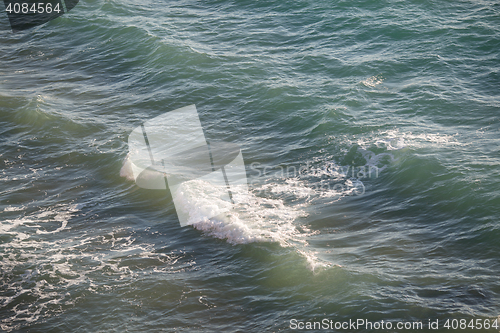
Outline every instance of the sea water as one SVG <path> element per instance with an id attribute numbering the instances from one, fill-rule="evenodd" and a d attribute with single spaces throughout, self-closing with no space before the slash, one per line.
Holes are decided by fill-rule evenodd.
<path id="1" fill-rule="evenodd" d="M 67 14 L 38 27 L 13 34 L 5 14 L 0 15 L 0 330 L 27 332 L 148 332 L 263 332 L 294 331 L 303 327 L 318 331 L 386 331 L 479 332 L 476 322 L 494 321 L 500 313 L 500 9 L 498 1 L 137 1 L 82 1 Z M 249 190 L 234 194 L 237 201 L 232 210 L 213 219 L 186 198 L 185 203 L 196 223 L 181 228 L 169 191 L 141 189 L 130 179 L 127 139 L 133 129 L 157 115 L 195 103 L 207 139 L 238 143 L 245 161 Z M 343 323 L 363 321 L 361 326 L 342 328 Z M 216 211 L 228 203 L 210 201 Z M 420 322 L 423 328 L 403 329 Z"/>

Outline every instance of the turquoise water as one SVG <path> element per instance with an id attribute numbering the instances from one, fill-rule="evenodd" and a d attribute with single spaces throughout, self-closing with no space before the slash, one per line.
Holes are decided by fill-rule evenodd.
<path id="1" fill-rule="evenodd" d="M 6 15 L 0 15 L 0 328 L 5 331 L 38 332 L 170 331 L 259 332 L 293 331 L 295 322 L 367 320 L 374 322 L 423 322 L 423 332 L 496 332 L 500 329 L 446 329 L 446 320 L 495 320 L 500 314 L 500 72 L 500 5 L 494 1 L 171 1 L 167 2 L 81 1 L 69 14 L 30 30 L 11 33 Z M 225 220 L 210 219 L 181 229 L 169 192 L 140 189 L 126 177 L 127 137 L 134 128 L 162 113 L 195 103 L 208 139 L 235 142 L 242 148 L 250 187 L 248 198 Z M 361 328 L 331 332 L 401 332 L 418 330 Z M 439 320 L 439 330 L 430 330 L 428 322 Z"/>

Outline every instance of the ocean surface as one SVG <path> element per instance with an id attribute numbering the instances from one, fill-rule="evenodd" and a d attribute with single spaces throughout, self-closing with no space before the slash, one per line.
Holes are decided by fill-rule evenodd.
<path id="1" fill-rule="evenodd" d="M 310 331 L 351 332 L 498 332 L 500 328 L 479 329 L 476 322 L 494 324 L 500 313 L 500 6 L 497 0 L 279 1 L 178 1 L 82 0 L 70 13 L 33 29 L 12 33 L 4 10 L 0 16 L 0 331 L 12 332 L 267 332 Z M 127 139 L 132 130 L 153 117 L 195 103 L 208 140 L 221 140 L 238 144 L 243 151 L 250 191 L 223 220 L 200 215 L 197 223 L 181 228 L 169 191 L 140 189 L 130 177 Z M 359 320 L 373 324 L 346 329 L 334 324 Z M 423 323 L 422 329 L 404 329 L 416 322 Z M 438 320 L 438 330 L 428 326 Z"/>

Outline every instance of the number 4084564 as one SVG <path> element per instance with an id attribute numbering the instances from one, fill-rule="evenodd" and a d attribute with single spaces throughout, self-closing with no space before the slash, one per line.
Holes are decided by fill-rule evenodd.
<path id="1" fill-rule="evenodd" d="M 456 330 L 461 329 L 484 329 L 488 330 L 489 329 L 497 329 L 500 327 L 498 319 L 493 320 L 487 319 L 473 319 L 469 320 L 463 319 L 451 319 L 453 320 L 447 319 L 444 325 L 444 328 Z"/>
<path id="2" fill-rule="evenodd" d="M 14 13 L 17 14 L 35 14 L 50 13 L 54 12 L 59 13 L 63 10 L 61 10 L 58 2 L 54 8 L 51 3 L 43 3 L 35 3 L 31 4 L 25 3 L 9 3 L 6 8 L 6 12 L 10 14 Z"/>

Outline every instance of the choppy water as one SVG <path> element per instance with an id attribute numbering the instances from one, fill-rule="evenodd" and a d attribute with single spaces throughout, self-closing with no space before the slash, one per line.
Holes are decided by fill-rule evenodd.
<path id="1" fill-rule="evenodd" d="M 448 319 L 495 319 L 500 313 L 500 5 L 495 1 L 366 1 L 170 1 L 166 2 L 82 1 L 68 14 L 37 28 L 12 34 L 6 16 L 0 14 L 0 329 L 7 331 L 118 331 L 251 331 L 291 331 L 290 321 L 352 320 L 444 322 Z M 251 190 L 244 202 L 225 220 L 210 219 L 181 229 L 169 194 L 138 188 L 121 168 L 126 160 L 128 134 L 143 122 L 173 109 L 196 103 L 208 139 L 222 139 L 242 146 Z M 370 176 L 359 172 L 363 169 L 378 171 Z M 460 332 L 479 332 L 469 327 Z"/>

